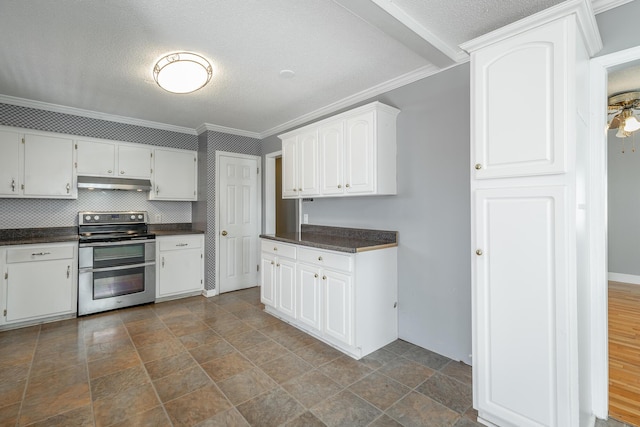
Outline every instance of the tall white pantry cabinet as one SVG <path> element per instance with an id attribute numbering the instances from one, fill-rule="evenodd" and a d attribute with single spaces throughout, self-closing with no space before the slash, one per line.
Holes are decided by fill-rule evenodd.
<path id="1" fill-rule="evenodd" d="M 473 354 L 474 405 L 483 424 L 507 427 L 568 427 L 593 425 L 589 380 L 589 355 L 582 351 L 588 333 L 583 322 L 588 306 L 579 294 L 585 267 L 584 252 L 580 246 L 586 232 L 585 201 L 589 105 L 588 59 L 602 47 L 590 3 L 580 0 L 571 0 L 460 46 L 471 53 L 471 89 L 472 119 L 471 154 Z"/>

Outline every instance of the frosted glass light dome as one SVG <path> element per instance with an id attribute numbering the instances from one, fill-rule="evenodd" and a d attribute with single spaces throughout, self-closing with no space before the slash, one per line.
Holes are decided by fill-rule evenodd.
<path id="1" fill-rule="evenodd" d="M 211 79 L 213 70 L 211 65 L 206 59 L 199 55 L 187 52 L 178 52 L 169 54 L 160 59 L 154 67 L 153 72 L 154 78 L 156 82 L 160 87 L 169 92 L 181 94 L 191 93 L 205 86 Z"/>

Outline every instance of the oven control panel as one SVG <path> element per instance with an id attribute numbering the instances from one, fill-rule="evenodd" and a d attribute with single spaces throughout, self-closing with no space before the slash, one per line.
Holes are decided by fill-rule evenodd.
<path id="1" fill-rule="evenodd" d="M 122 224 L 143 223 L 147 223 L 148 215 L 146 211 L 109 212 L 95 212 L 92 211 L 88 212 L 81 212 L 80 211 L 78 225 L 97 224 Z"/>

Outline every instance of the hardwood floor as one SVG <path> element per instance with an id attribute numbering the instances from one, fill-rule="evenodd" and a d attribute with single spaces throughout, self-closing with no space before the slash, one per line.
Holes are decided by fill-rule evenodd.
<path id="1" fill-rule="evenodd" d="M 608 314 L 609 326 L 609 417 L 640 427 L 640 285 L 627 284 L 618 282 L 609 282 L 609 310 Z"/>

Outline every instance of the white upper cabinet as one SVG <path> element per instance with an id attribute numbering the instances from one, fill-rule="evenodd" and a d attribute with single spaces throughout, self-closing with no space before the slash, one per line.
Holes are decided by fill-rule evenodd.
<path id="1" fill-rule="evenodd" d="M 367 195 L 396 194 L 396 117 L 400 110 L 375 102 L 279 136 L 282 140 L 283 164 L 283 198 L 318 197 L 329 197 L 351 195 Z"/>
<path id="2" fill-rule="evenodd" d="M 24 165 L 23 196 L 50 198 L 77 198 L 77 189 L 75 185 L 73 172 L 74 160 L 74 147 L 71 139 L 34 134 L 24 134 Z"/>
<path id="3" fill-rule="evenodd" d="M 76 142 L 77 156 L 77 175 L 106 176 L 114 176 L 116 172 L 116 143 L 105 142 L 79 140 Z"/>
<path id="4" fill-rule="evenodd" d="M 125 145 L 119 144 L 118 149 L 118 159 L 117 176 L 129 178 L 150 178 L 151 174 L 151 148 L 143 145 Z"/>
<path id="5" fill-rule="evenodd" d="M 152 175 L 153 187 L 149 198 L 157 200 L 181 200 L 190 201 L 197 200 L 197 152 L 184 150 L 158 148 L 154 150 L 153 159 L 153 171 Z"/>
<path id="6" fill-rule="evenodd" d="M 20 150 L 21 136 L 18 132 L 0 131 L 0 196 L 16 196 L 20 194 L 21 177 L 20 170 Z"/>
<path id="7" fill-rule="evenodd" d="M 573 69 L 568 66 L 568 41 L 563 35 L 566 30 L 564 22 L 558 21 L 513 37 L 474 52 L 472 79 L 474 83 L 473 110 L 476 120 L 472 162 L 476 179 L 554 174 L 566 172 L 566 142 L 565 131 L 569 104 L 567 83 L 571 80 L 568 73 Z"/>

